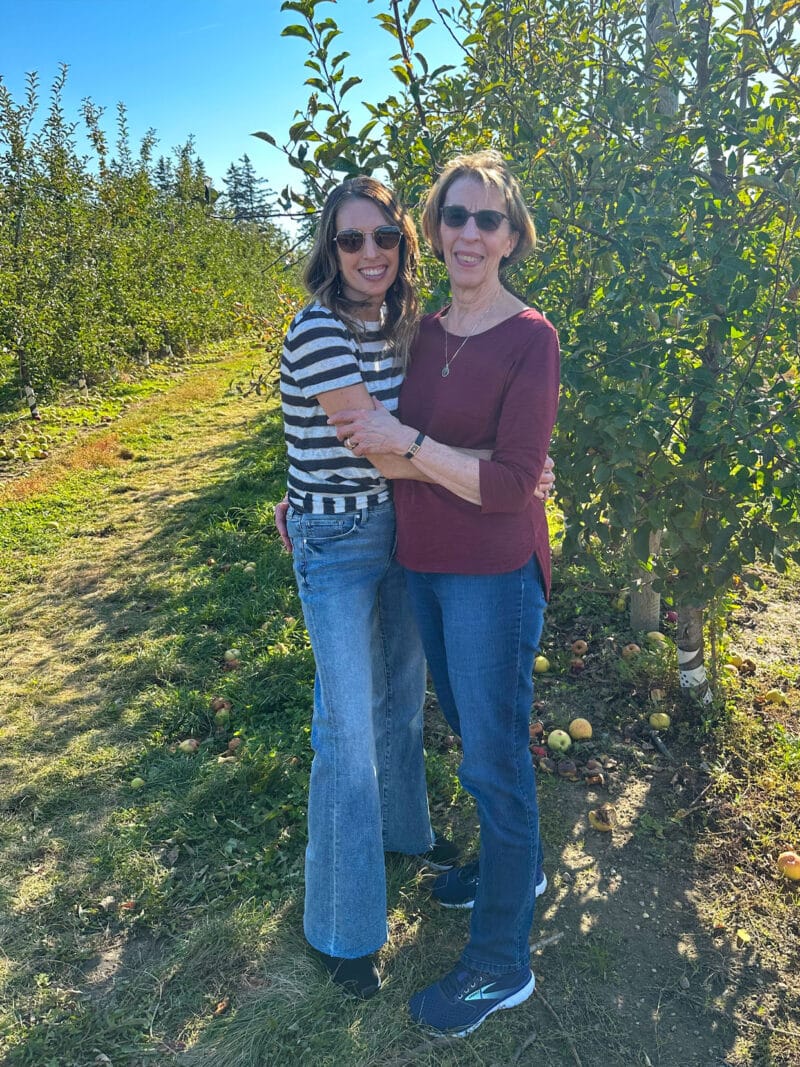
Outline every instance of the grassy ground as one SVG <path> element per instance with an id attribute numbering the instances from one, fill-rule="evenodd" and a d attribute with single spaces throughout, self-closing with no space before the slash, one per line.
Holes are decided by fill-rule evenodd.
<path id="1" fill-rule="evenodd" d="M 550 725 L 585 713 L 596 731 L 581 755 L 606 758 L 608 783 L 592 787 L 542 775 L 540 795 L 550 889 L 540 901 L 532 937 L 538 995 L 461 1042 L 431 1042 L 408 1021 L 407 997 L 457 959 L 469 916 L 437 909 L 415 863 L 389 858 L 391 940 L 380 956 L 385 990 L 368 1004 L 342 999 L 304 950 L 300 919 L 312 664 L 288 563 L 272 530 L 271 507 L 283 492 L 280 425 L 267 401 L 229 392 L 230 380 L 248 380 L 254 352 L 220 350 L 181 380 L 88 428 L 0 490 L 0 939 L 0 1051 L 6 1064 L 51 1067 L 194 1064 L 239 1067 L 284 1063 L 367 1065 L 639 1064 L 665 1067 L 798 1065 L 798 892 L 774 871 L 779 850 L 799 845 L 800 699 L 798 579 L 771 576 L 757 596 L 742 590 L 730 606 L 727 646 L 754 660 L 755 674 L 728 673 L 716 710 L 702 717 L 683 705 L 674 687 L 670 648 L 623 665 L 618 650 L 631 636 L 615 606 L 617 581 L 592 587 L 578 565 L 560 564 L 545 640 L 552 669 L 539 679 L 537 712 Z M 467 850 L 476 843 L 475 812 L 457 784 L 458 749 L 431 705 L 427 728 L 431 798 L 437 826 L 451 830 Z M 667 757 L 655 750 L 641 728 L 657 685 L 674 720 Z M 619 819 L 613 836 L 590 830 L 586 811 L 610 798 Z M 569 644 L 579 636 L 590 642 L 583 674 L 569 673 Z M 230 700 L 230 721 L 216 722 L 212 698 Z M 223 653 L 237 648 L 239 664 L 228 670 Z M 194 754 L 177 747 L 191 737 L 200 743 Z"/>

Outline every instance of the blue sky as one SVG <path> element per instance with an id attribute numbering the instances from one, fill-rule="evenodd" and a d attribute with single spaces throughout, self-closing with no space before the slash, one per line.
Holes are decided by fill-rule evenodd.
<path id="1" fill-rule="evenodd" d="M 0 74 L 15 98 L 21 98 L 27 71 L 38 71 L 43 104 L 61 61 L 70 67 L 64 100 L 67 116 L 78 120 L 80 101 L 87 96 L 107 110 L 103 125 L 113 136 L 116 102 L 125 103 L 134 146 L 149 127 L 154 127 L 159 139 L 157 154 L 167 154 L 191 134 L 217 189 L 229 164 L 247 152 L 257 170 L 276 190 L 297 177 L 279 152 L 249 134 L 265 128 L 281 142 L 296 110 L 307 101 L 306 41 L 280 37 L 281 28 L 300 16 L 280 12 L 279 0 L 0 0 Z M 320 5 L 317 15 L 332 15 L 343 31 L 337 51 L 350 50 L 347 73 L 364 79 L 346 98 L 357 113 L 361 99 L 377 99 L 400 87 L 390 72 L 388 58 L 395 52 L 394 41 L 374 20 L 376 12 L 389 10 L 388 0 L 341 0 Z M 459 63 L 460 53 L 445 31 L 433 25 L 416 40 L 429 61 Z M 416 17 L 436 17 L 431 3 L 422 0 Z"/>

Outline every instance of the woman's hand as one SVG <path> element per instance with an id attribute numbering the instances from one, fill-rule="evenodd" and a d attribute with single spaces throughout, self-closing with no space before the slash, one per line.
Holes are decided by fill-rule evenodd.
<path id="1" fill-rule="evenodd" d="M 543 470 L 538 484 L 534 491 L 534 495 L 541 500 L 546 500 L 552 490 L 555 483 L 554 466 L 553 458 L 548 455 L 546 458 Z"/>
<path id="2" fill-rule="evenodd" d="M 288 534 L 287 521 L 287 514 L 289 506 L 288 493 L 275 507 L 274 519 L 276 528 L 284 548 L 287 552 L 292 553 L 292 544 Z"/>
<path id="3" fill-rule="evenodd" d="M 405 426 L 388 411 L 385 406 L 373 398 L 374 407 L 372 411 L 359 409 L 341 410 L 331 415 L 327 420 L 329 424 L 335 426 L 338 439 L 357 456 L 364 456 L 370 454 L 391 454 L 403 456 L 416 438 L 416 431 Z"/>

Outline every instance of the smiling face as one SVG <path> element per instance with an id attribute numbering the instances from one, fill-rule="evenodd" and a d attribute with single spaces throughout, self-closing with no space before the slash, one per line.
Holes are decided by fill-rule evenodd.
<path id="1" fill-rule="evenodd" d="M 395 224 L 374 201 L 359 197 L 345 200 L 336 213 L 336 230 L 356 229 L 368 234 L 361 249 L 354 253 L 344 252 L 336 245 L 336 253 L 341 275 L 342 292 L 348 299 L 363 305 L 360 312 L 366 319 L 377 320 L 387 291 L 396 279 L 400 261 L 400 247 L 384 250 L 377 247 L 372 236 L 372 231 L 382 226 Z"/>
<path id="2" fill-rule="evenodd" d="M 470 217 L 462 228 L 450 228 L 439 220 L 439 238 L 453 291 L 466 290 L 494 289 L 498 286 L 500 262 L 513 251 L 518 239 L 517 234 L 511 230 L 508 220 L 504 219 L 497 231 L 489 232 L 478 229 L 475 219 Z M 459 205 L 471 212 L 488 209 L 506 214 L 508 210 L 504 196 L 499 190 L 468 177 L 461 177 L 452 182 L 446 193 L 443 206 Z"/>

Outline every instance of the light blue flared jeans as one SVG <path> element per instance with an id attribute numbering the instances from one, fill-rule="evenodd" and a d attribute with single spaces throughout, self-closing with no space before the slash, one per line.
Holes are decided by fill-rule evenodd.
<path id="1" fill-rule="evenodd" d="M 375 952 L 388 937 L 384 850 L 417 855 L 430 849 L 433 841 L 428 809 L 422 739 L 425 663 L 418 632 L 408 598 L 404 573 L 394 560 L 395 524 L 393 504 L 389 503 L 339 515 L 314 515 L 290 509 L 288 519 L 297 585 L 317 667 L 311 740 L 314 752 L 309 791 L 304 923 L 306 937 L 312 946 L 333 957 L 354 958 Z"/>

